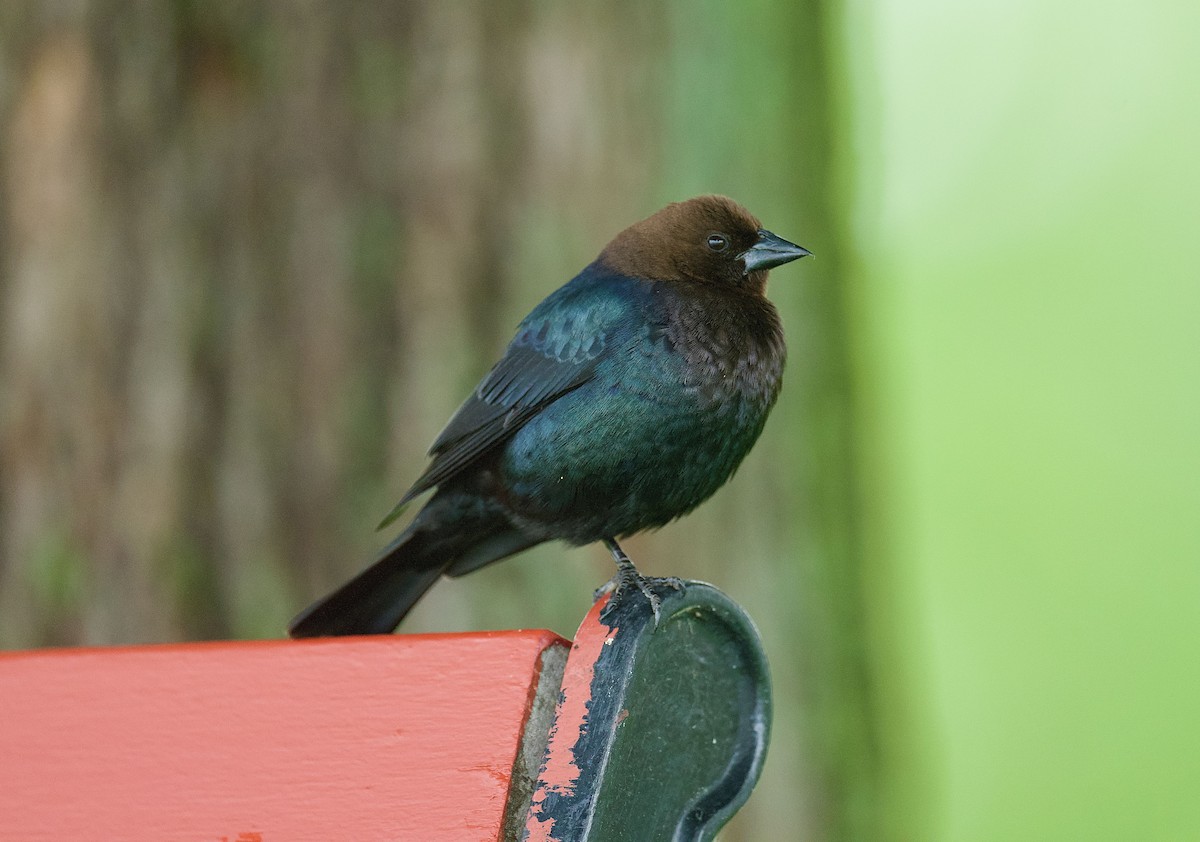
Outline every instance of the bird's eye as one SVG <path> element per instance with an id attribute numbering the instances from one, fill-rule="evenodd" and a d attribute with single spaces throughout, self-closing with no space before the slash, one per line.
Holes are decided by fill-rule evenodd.
<path id="1" fill-rule="evenodd" d="M 715 252 L 722 252 L 728 247 L 728 239 L 724 234 L 716 233 L 708 234 L 707 241 L 707 245 L 709 249 Z"/>

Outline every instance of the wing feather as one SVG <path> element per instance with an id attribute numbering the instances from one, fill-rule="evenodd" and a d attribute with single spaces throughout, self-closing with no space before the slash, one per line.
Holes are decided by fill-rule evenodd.
<path id="1" fill-rule="evenodd" d="M 598 361 L 612 346 L 613 335 L 632 310 L 640 309 L 629 291 L 640 287 L 640 282 L 599 270 L 595 264 L 570 283 L 551 295 L 523 321 L 504 355 L 450 420 L 430 449 L 431 463 L 380 526 L 392 522 L 406 504 L 420 494 L 456 476 L 490 450 L 504 442 L 547 405 L 585 384 L 594 376 Z"/>

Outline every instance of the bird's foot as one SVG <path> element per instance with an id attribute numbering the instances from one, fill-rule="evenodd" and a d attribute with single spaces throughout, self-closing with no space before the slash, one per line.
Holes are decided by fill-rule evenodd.
<path id="1" fill-rule="evenodd" d="M 685 586 L 683 581 L 676 577 L 646 577 L 640 574 L 633 563 L 614 540 L 608 539 L 604 542 L 612 554 L 617 565 L 617 572 L 610 581 L 594 592 L 594 599 L 598 600 L 606 595 L 611 596 L 602 613 L 602 617 L 610 611 L 623 594 L 635 590 L 641 593 L 649 602 L 657 627 L 660 617 L 661 598 L 656 587 L 667 587 L 680 592 Z"/>
<path id="2" fill-rule="evenodd" d="M 686 586 L 684 580 L 678 577 L 670 576 L 672 577 L 650 577 L 650 581 L 670 588 L 678 592 L 682 592 Z"/>

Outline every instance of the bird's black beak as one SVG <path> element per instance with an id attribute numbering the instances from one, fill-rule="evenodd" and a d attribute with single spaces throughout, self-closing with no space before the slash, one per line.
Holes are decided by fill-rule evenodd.
<path id="1" fill-rule="evenodd" d="M 783 239 L 764 229 L 759 229 L 758 240 L 755 244 L 738 256 L 744 262 L 746 274 L 759 270 L 767 270 L 787 263 L 811 254 L 809 250 Z"/>

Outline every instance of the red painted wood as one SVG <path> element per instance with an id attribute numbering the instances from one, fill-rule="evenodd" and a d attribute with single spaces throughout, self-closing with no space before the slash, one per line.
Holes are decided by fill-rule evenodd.
<path id="1" fill-rule="evenodd" d="M 575 748 L 586 728 L 596 664 L 605 646 L 615 637 L 619 630 L 602 624 L 598 617 L 610 598 L 607 594 L 595 602 L 578 629 L 563 676 L 554 727 L 550 735 L 546 757 L 533 798 L 535 808 L 551 793 L 573 795 L 580 773 L 575 756 Z M 553 820 L 542 821 L 531 809 L 526 821 L 526 837 L 529 842 L 553 842 L 560 837 L 555 832 Z"/>
<path id="2" fill-rule="evenodd" d="M 520 734 L 536 685 L 540 652 L 565 642 L 546 630 L 462 635 L 397 636 L 50 651 L 0 654 L 0 840 L 271 842 L 319 840 L 462 842 L 497 839 Z"/>

